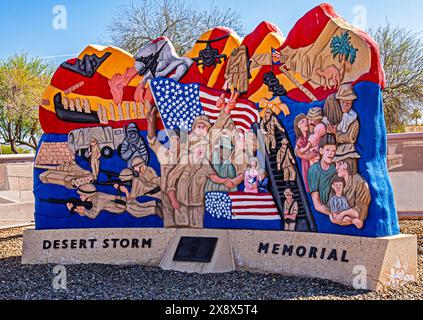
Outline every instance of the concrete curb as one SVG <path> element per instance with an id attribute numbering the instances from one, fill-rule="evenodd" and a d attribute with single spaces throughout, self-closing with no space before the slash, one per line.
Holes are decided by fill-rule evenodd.
<path id="1" fill-rule="evenodd" d="M 11 229 L 22 228 L 32 227 L 36 224 L 32 223 L 23 223 L 24 222 L 20 223 L 7 225 L 3 225 L 5 226 L 0 225 L 0 231 L 3 231 Z"/>
<path id="2" fill-rule="evenodd" d="M 21 221 L 27 223 L 34 221 L 34 202 L 24 202 L 20 203 L 14 203 L 4 204 L 0 205 L 0 220 L 7 221 L 7 220 L 16 221 Z"/>

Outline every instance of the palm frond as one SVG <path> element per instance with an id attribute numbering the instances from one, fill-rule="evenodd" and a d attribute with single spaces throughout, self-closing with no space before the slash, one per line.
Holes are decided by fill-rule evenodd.
<path id="1" fill-rule="evenodd" d="M 331 41 L 330 46 L 331 50 L 331 54 L 332 54 L 334 59 L 338 56 L 340 60 L 342 58 L 340 57 L 345 57 L 345 60 L 349 60 L 350 63 L 353 64 L 355 63 L 357 56 L 358 49 L 354 48 L 351 43 L 351 37 L 349 33 L 349 31 L 347 31 L 338 36 L 334 36 Z"/>

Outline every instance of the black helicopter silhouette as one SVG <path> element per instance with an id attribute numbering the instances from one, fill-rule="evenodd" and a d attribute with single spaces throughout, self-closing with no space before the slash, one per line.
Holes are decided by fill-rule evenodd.
<path id="1" fill-rule="evenodd" d="M 220 41 L 229 37 L 229 34 L 224 36 L 210 40 L 199 40 L 195 42 L 201 44 L 202 43 L 206 44 L 206 48 L 204 49 L 199 52 L 199 57 L 191 59 L 196 62 L 197 66 L 203 66 L 203 71 L 205 67 L 209 67 L 214 66 L 215 68 L 217 64 L 222 64 L 222 58 L 225 62 L 227 58 L 227 54 L 219 54 L 218 50 L 215 48 L 213 48 L 211 44 L 215 42 Z"/>

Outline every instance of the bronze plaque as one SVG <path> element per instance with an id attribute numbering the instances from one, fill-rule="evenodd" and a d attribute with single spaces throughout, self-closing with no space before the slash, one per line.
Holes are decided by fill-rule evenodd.
<path id="1" fill-rule="evenodd" d="M 218 238 L 212 237 L 181 237 L 180 241 L 177 248 L 174 256 L 173 261 L 194 262 L 202 262 L 207 263 L 211 262 Z"/>

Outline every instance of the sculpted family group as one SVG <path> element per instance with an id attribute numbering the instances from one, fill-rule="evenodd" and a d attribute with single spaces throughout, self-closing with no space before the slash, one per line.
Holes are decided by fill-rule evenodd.
<path id="1" fill-rule="evenodd" d="M 44 133 L 36 157 L 34 189 L 36 200 L 36 229 L 145 227 L 247 229 L 331 233 L 373 237 L 399 234 L 392 189 L 386 167 L 386 136 L 381 95 L 384 85 L 384 76 L 376 44 L 365 32 L 354 27 L 338 16 L 330 5 L 323 4 L 310 11 L 297 22 L 286 38 L 274 24 L 265 21 L 243 39 L 230 29 L 219 27 L 206 31 L 185 56 L 179 56 L 166 37 L 151 40 L 133 56 L 119 48 L 90 45 L 77 58 L 66 61 L 57 70 L 44 94 L 40 108 L 40 119 Z"/>

